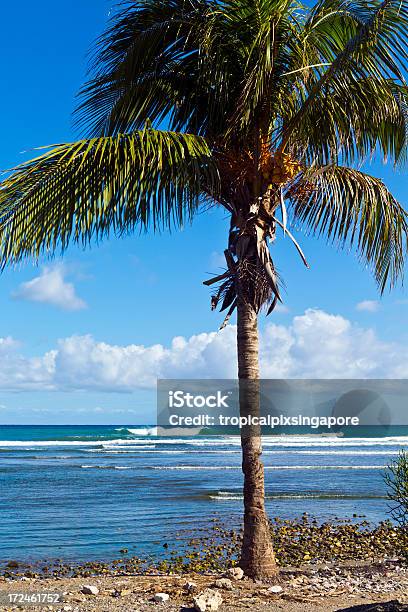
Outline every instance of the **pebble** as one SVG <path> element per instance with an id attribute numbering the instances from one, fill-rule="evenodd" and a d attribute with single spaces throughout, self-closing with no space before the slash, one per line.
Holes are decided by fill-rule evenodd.
<path id="1" fill-rule="evenodd" d="M 244 571 L 239 567 L 232 567 L 234 568 L 229 568 L 227 571 L 227 575 L 234 580 L 241 580 L 244 576 Z"/>
<path id="2" fill-rule="evenodd" d="M 93 585 L 85 585 L 81 587 L 81 592 L 86 595 L 95 595 L 95 596 L 99 594 L 99 588 Z"/>
<path id="3" fill-rule="evenodd" d="M 157 603 L 165 603 L 169 600 L 170 596 L 166 593 L 162 593 L 158 592 L 160 593 L 156 593 L 153 598 Z"/>
<path id="4" fill-rule="evenodd" d="M 283 588 L 279 585 L 274 585 L 268 588 L 268 590 L 269 592 L 277 594 L 277 593 L 281 593 L 283 590 Z"/>
<path id="5" fill-rule="evenodd" d="M 233 585 L 230 579 L 224 578 L 220 578 L 215 581 L 214 584 L 215 587 L 228 590 L 232 590 L 233 589 Z"/>
<path id="6" fill-rule="evenodd" d="M 200 595 L 194 597 L 193 601 L 194 605 L 194 609 L 198 612 L 214 612 L 218 610 L 223 601 L 220 593 L 211 589 L 205 589 Z"/>

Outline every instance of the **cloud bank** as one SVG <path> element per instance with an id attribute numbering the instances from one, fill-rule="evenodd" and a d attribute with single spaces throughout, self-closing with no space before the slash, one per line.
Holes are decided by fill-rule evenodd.
<path id="1" fill-rule="evenodd" d="M 61 339 L 54 349 L 38 357 L 24 357 L 17 341 L 11 338 L 0 339 L 0 388 L 6 390 L 83 390 L 109 392 L 127 392 L 154 387 L 157 378 L 234 378 L 236 374 L 236 328 L 228 325 L 223 331 L 197 334 L 189 338 L 175 337 L 169 346 L 158 344 L 147 346 L 139 345 L 117 346 L 98 341 L 89 335 Z M 401 344 L 384 342 L 370 329 L 360 327 L 341 316 L 310 308 L 301 316 L 295 316 L 289 325 L 268 324 L 261 333 L 260 342 L 261 375 L 267 378 L 408 378 L 408 347 Z"/>

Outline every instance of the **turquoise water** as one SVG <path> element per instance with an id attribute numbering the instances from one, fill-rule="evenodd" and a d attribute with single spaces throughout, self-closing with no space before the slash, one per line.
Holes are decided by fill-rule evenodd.
<path id="1" fill-rule="evenodd" d="M 0 431 L 0 560 L 13 558 L 22 561 L 56 558 L 75 561 L 118 558 L 120 549 L 126 548 L 135 555 L 161 554 L 165 542 L 175 543 L 206 527 L 212 517 L 217 516 L 232 526 L 240 525 L 242 502 L 242 477 L 239 439 L 235 437 L 157 438 L 151 426 L 1 426 Z M 330 520 L 363 515 L 373 523 L 386 518 L 388 509 L 382 474 L 384 468 L 408 442 L 408 436 L 367 437 L 343 439 L 333 437 L 281 436 L 265 438 L 264 445 L 267 509 L 271 517 L 295 518 L 306 512 L 320 520 Z"/>

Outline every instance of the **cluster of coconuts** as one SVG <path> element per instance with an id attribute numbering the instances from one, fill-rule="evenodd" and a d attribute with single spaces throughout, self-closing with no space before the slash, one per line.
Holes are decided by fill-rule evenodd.
<path id="1" fill-rule="evenodd" d="M 299 161 L 294 158 L 290 155 L 279 151 L 272 155 L 268 147 L 268 150 L 263 149 L 261 159 L 261 171 L 264 179 L 272 185 L 281 185 L 286 183 L 293 178 L 301 171 L 302 167 Z"/>

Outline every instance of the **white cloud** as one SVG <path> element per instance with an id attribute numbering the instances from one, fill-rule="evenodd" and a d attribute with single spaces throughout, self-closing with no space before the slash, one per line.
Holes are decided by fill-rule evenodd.
<path id="1" fill-rule="evenodd" d="M 236 326 L 227 326 L 223 331 L 197 334 L 189 338 L 175 337 L 169 347 L 159 344 L 148 346 L 132 344 L 127 346 L 113 345 L 97 341 L 91 336 L 74 336 L 60 340 L 55 349 L 35 358 L 24 357 L 13 338 L 0 339 L 0 388 L 15 390 L 86 390 L 114 392 L 131 392 L 137 389 L 154 387 L 157 378 L 234 378 L 236 374 Z M 289 325 L 267 324 L 260 337 L 261 376 L 272 378 L 408 378 L 408 347 L 403 344 L 384 342 L 370 328 L 363 328 L 338 315 L 333 315 L 317 309 L 311 309 L 293 318 Z"/>
<path id="2" fill-rule="evenodd" d="M 169 348 L 159 344 L 148 346 L 139 345 L 117 346 L 95 341 L 91 336 L 75 336 L 60 341 L 54 359 L 55 370 L 53 380 L 58 388 L 72 388 L 126 391 L 131 391 L 137 388 L 147 388 L 155 386 L 157 378 L 215 378 L 222 370 L 222 378 L 235 377 L 235 331 L 233 327 L 228 327 L 222 332 L 214 332 L 198 334 L 187 339 L 175 336 Z"/>
<path id="3" fill-rule="evenodd" d="M 48 304 L 55 306 L 64 310 L 75 311 L 86 308 L 86 303 L 80 298 L 76 294 L 75 288 L 73 284 L 65 280 L 66 272 L 65 268 L 60 265 L 49 267 L 44 267 L 40 276 L 21 284 L 19 288 L 13 293 L 13 298 L 29 301 Z"/>
<path id="4" fill-rule="evenodd" d="M 263 335 L 261 345 L 261 368 L 263 377 L 302 378 L 357 378 L 396 377 L 403 376 L 403 371 L 408 372 L 408 350 L 405 346 L 382 342 L 371 329 L 361 328 L 339 315 L 332 315 L 320 310 L 307 310 L 303 315 L 294 317 L 290 326 L 269 325 Z M 397 363 L 402 365 L 398 368 Z"/>
<path id="5" fill-rule="evenodd" d="M 356 309 L 359 311 L 365 312 L 369 312 L 373 313 L 378 311 L 380 307 L 380 303 L 378 301 L 372 300 L 365 300 L 360 302 L 356 305 Z"/>
<path id="6" fill-rule="evenodd" d="M 53 380 L 55 351 L 51 351 L 39 357 L 27 358 L 18 352 L 19 343 L 10 338 L 5 339 L 0 339 L 0 389 L 17 391 L 20 390 L 51 390 L 55 388 Z"/>
<path id="7" fill-rule="evenodd" d="M 289 312 L 289 308 L 286 305 L 282 303 L 277 303 L 276 307 L 275 305 L 274 313 L 286 314 Z"/>

